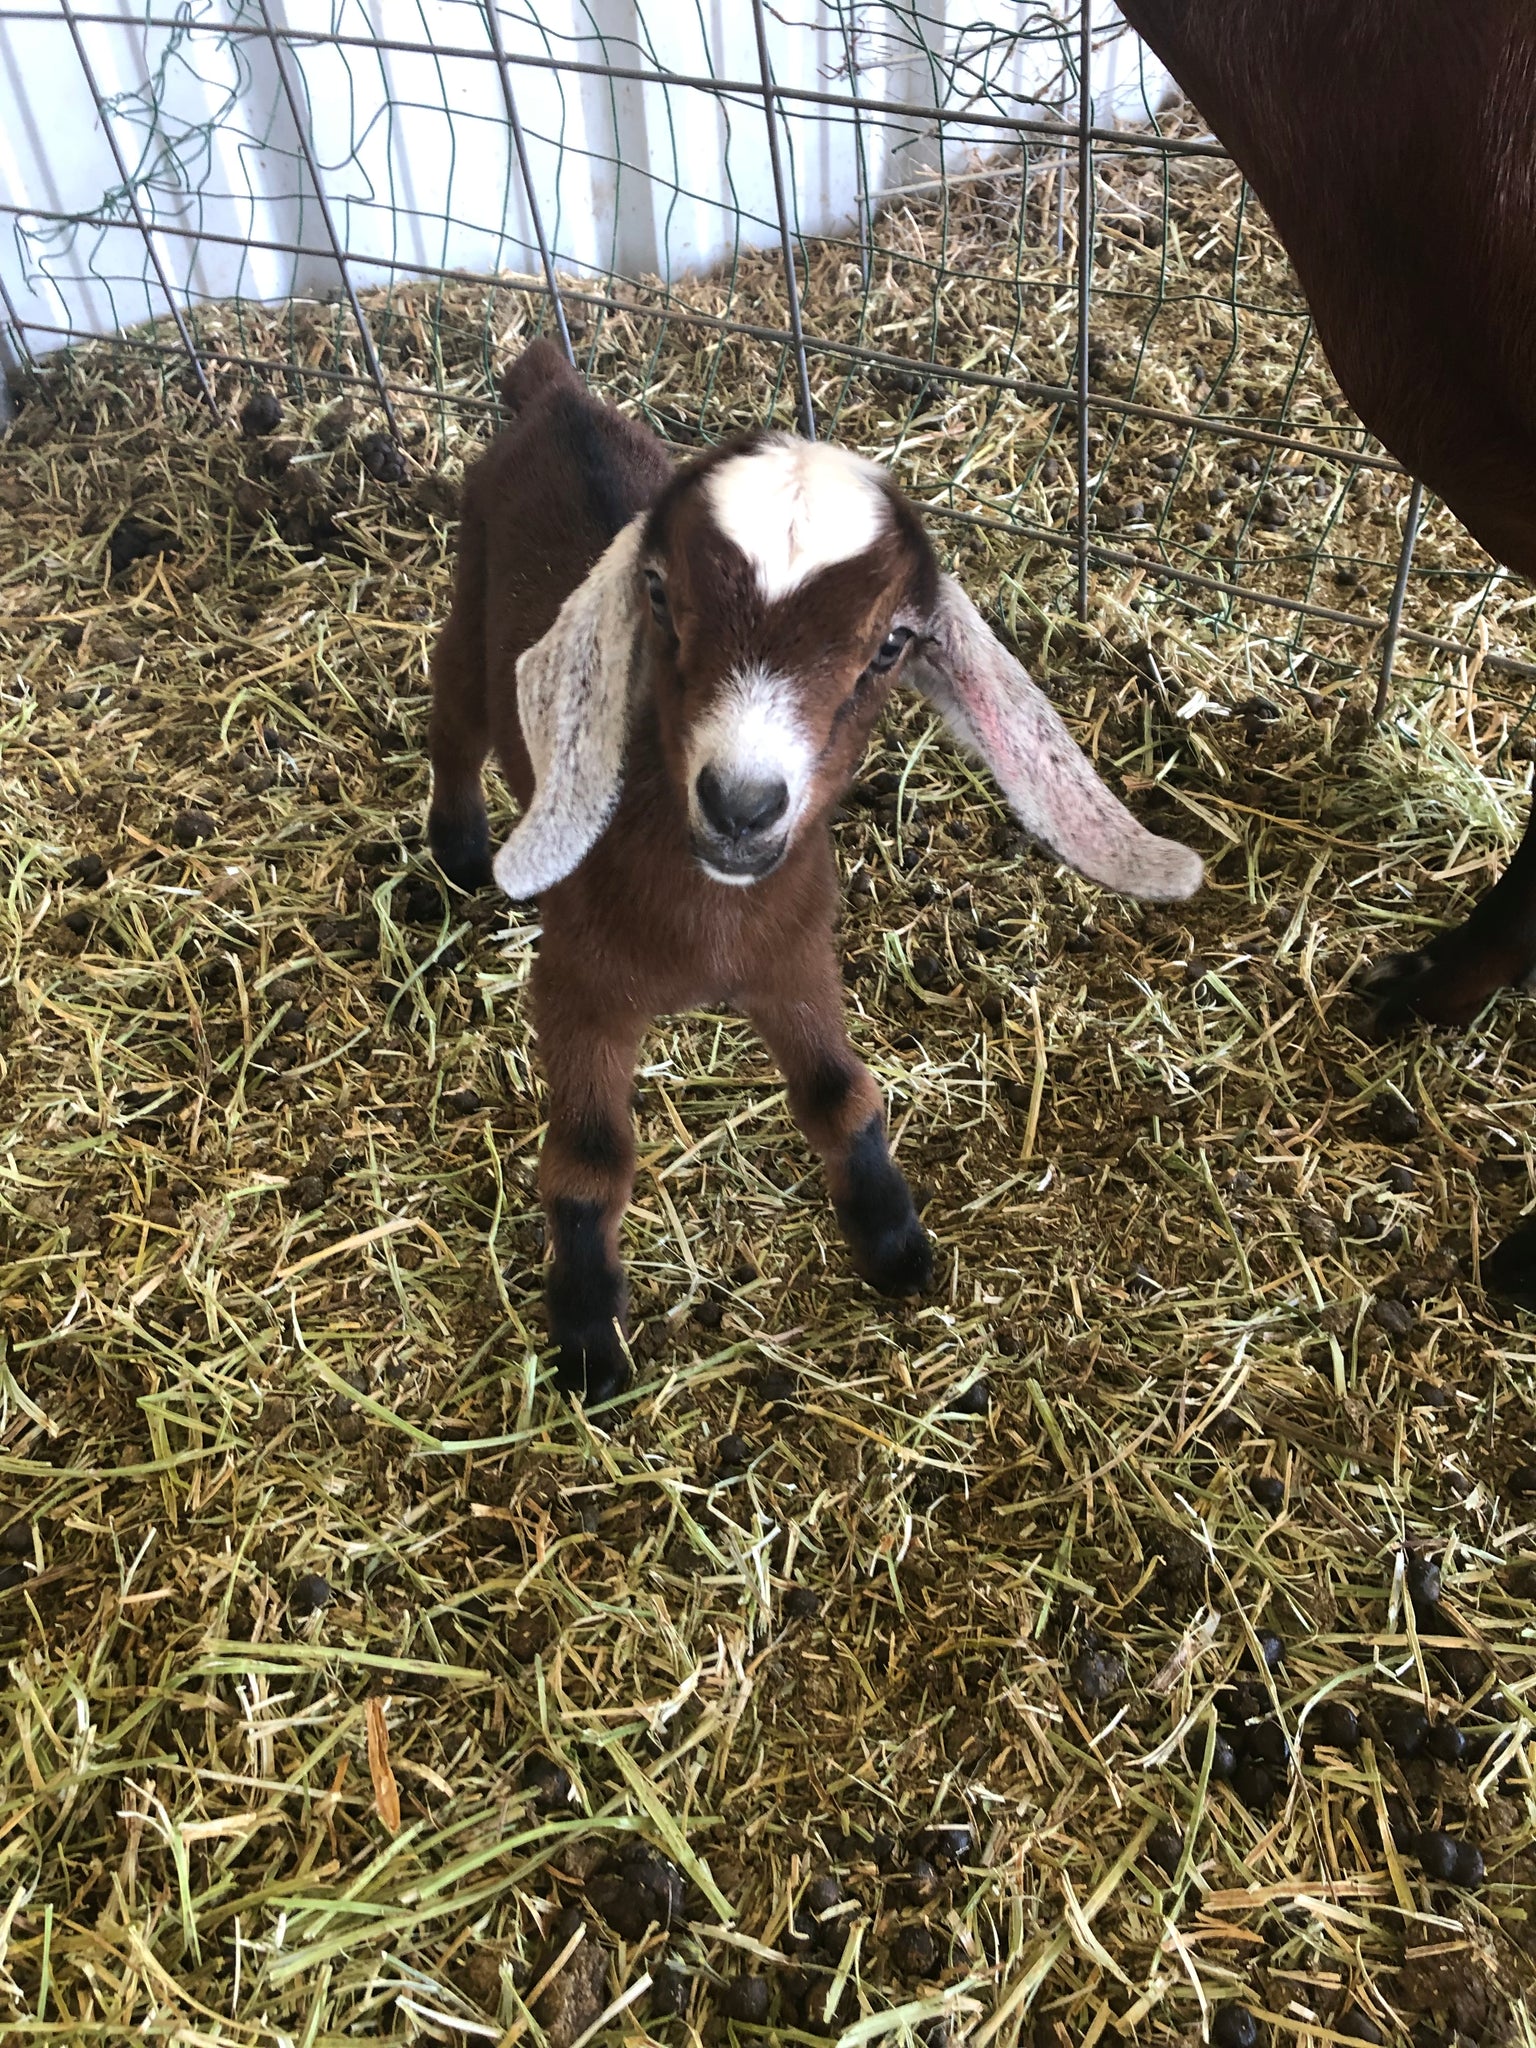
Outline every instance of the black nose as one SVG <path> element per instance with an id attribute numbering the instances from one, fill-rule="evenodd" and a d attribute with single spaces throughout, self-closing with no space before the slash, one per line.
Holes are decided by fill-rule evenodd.
<path id="1" fill-rule="evenodd" d="M 781 819 L 788 808 L 789 792 L 783 779 L 760 780 L 738 779 L 723 781 L 712 766 L 705 766 L 698 775 L 696 786 L 700 808 L 711 829 L 725 839 L 736 841 L 765 831 Z"/>

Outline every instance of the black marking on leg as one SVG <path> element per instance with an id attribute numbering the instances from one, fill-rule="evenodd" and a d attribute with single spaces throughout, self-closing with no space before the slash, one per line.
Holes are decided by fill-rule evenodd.
<path id="1" fill-rule="evenodd" d="M 900 1297 L 929 1291 L 933 1283 L 933 1249 L 916 1213 L 906 1181 L 890 1157 L 882 1119 L 877 1115 L 859 1132 L 849 1146 L 845 1162 L 847 1185 L 843 1199 L 835 1206 L 860 1274 L 881 1293 Z"/>
<path id="2" fill-rule="evenodd" d="M 1519 1224 L 1482 1263 L 1482 1278 L 1485 1291 L 1491 1295 L 1528 1310 L 1536 1311 L 1536 1217 L 1531 1217 Z"/>
<path id="3" fill-rule="evenodd" d="M 802 1091 L 804 1111 L 809 1118 L 831 1118 L 843 1106 L 854 1084 L 855 1076 L 853 1069 L 844 1062 L 828 1061 L 815 1068 Z"/>
<path id="4" fill-rule="evenodd" d="M 614 1174 L 627 1165 L 627 1151 L 624 1134 L 606 1114 L 599 1110 L 585 1108 L 557 1126 L 559 1142 L 575 1163 L 594 1172 Z"/>
<path id="5" fill-rule="evenodd" d="M 557 1348 L 556 1385 L 565 1394 L 580 1394 L 589 1406 L 601 1405 L 625 1390 L 631 1374 L 621 1338 L 628 1301 L 623 1269 L 610 1259 L 603 1226 L 603 1209 L 596 1203 L 560 1198 L 551 1203 L 549 1213 L 554 1253 L 546 1287 L 550 1334 Z"/>
<path id="6" fill-rule="evenodd" d="M 481 806 L 475 812 L 450 814 L 432 811 L 428 819 L 428 839 L 435 861 L 446 878 L 457 887 L 467 892 L 477 891 L 492 882 L 492 872 L 488 820 Z"/>

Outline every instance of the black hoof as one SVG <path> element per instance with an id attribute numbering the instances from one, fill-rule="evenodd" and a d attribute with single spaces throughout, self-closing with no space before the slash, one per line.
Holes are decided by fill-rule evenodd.
<path id="1" fill-rule="evenodd" d="M 587 1408 L 599 1408 L 623 1394 L 631 1382 L 630 1366 L 615 1323 L 559 1334 L 554 1380 L 558 1390 L 568 1397 L 580 1398 Z"/>
<path id="2" fill-rule="evenodd" d="M 902 1226 L 882 1234 L 876 1242 L 860 1249 L 856 1261 L 861 1276 L 882 1295 L 899 1298 L 926 1294 L 933 1288 L 935 1264 L 932 1242 L 914 1212 Z"/>
<path id="3" fill-rule="evenodd" d="M 919 1220 L 905 1179 L 890 1157 L 882 1121 L 876 1117 L 859 1133 L 849 1148 L 845 1164 L 848 1186 L 836 1209 L 860 1276 L 881 1293 L 897 1297 L 925 1293 L 933 1285 L 934 1263 L 931 1244 Z"/>
<path id="4" fill-rule="evenodd" d="M 1487 957 L 1458 946 L 1454 932 L 1416 951 L 1391 953 L 1361 972 L 1356 985 L 1361 993 L 1377 1006 L 1376 1029 L 1383 1035 L 1397 1034 L 1419 1023 L 1456 1027 L 1471 1024 L 1495 993 L 1508 982 L 1505 973 Z"/>
<path id="5" fill-rule="evenodd" d="M 550 1204 L 550 1222 L 556 1250 L 547 1281 L 548 1326 L 557 1350 L 555 1385 L 567 1396 L 580 1396 L 589 1407 L 597 1407 L 623 1393 L 632 1375 L 622 1339 L 627 1307 L 627 1287 L 622 1269 L 610 1263 L 601 1210 L 595 1203 L 559 1198 Z"/>
<path id="6" fill-rule="evenodd" d="M 1402 1030 L 1418 1020 L 1414 999 L 1432 985 L 1435 964 L 1425 952 L 1394 952 L 1365 967 L 1358 976 L 1355 985 L 1359 993 L 1377 1006 L 1376 1021 L 1378 1029 L 1387 1032 Z"/>
<path id="7" fill-rule="evenodd" d="M 467 893 L 473 893 L 490 885 L 493 878 L 488 823 L 483 813 L 478 820 L 456 821 L 433 815 L 428 819 L 428 840 L 436 864 L 449 882 Z"/>
<path id="8" fill-rule="evenodd" d="M 1536 1216 L 1523 1222 L 1495 1248 L 1482 1264 L 1482 1280 L 1486 1293 L 1520 1308 L 1536 1312 Z"/>

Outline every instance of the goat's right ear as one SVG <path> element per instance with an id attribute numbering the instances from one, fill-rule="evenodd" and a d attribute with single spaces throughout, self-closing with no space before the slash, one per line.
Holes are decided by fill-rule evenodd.
<path id="1" fill-rule="evenodd" d="M 527 899 L 569 876 L 600 837 L 617 806 L 646 613 L 640 593 L 640 550 L 645 514 L 622 529 L 580 585 L 563 604 L 552 627 L 517 660 L 517 696 L 520 724 L 536 782 L 531 802 L 493 860 L 495 882 L 510 898 Z"/>

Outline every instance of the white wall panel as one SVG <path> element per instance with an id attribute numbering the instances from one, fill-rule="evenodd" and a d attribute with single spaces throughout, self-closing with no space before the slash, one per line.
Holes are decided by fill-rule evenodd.
<path id="1" fill-rule="evenodd" d="M 292 31 L 429 45 L 411 52 L 319 43 L 290 44 L 289 64 L 318 171 L 361 287 L 421 268 L 530 271 L 538 261 L 482 10 L 473 0 L 269 0 L 274 22 Z M 182 301 L 329 295 L 340 282 L 271 45 L 263 35 L 255 0 L 190 0 L 175 27 L 170 0 L 89 0 L 80 35 L 175 292 Z M 761 100 L 515 65 L 513 75 L 540 207 L 562 269 L 678 278 L 778 237 Z M 15 210 L 0 217 L 0 277 L 21 320 L 74 333 L 110 333 L 166 311 L 65 21 L 7 19 L 0 5 L 0 200 Z M 951 171 L 996 153 L 1007 137 L 962 118 L 975 105 L 1038 113 L 1029 100 L 1062 101 L 1062 50 L 1075 34 L 1070 5 L 1056 40 L 1037 34 L 1048 10 L 1010 0 L 918 0 L 903 6 L 804 0 L 768 15 L 771 62 L 779 85 L 936 105 L 960 115 L 943 126 L 943 160 Z M 748 0 L 505 0 L 501 18 L 508 51 L 567 62 L 617 64 L 753 82 L 758 58 Z M 940 147 L 931 121 L 790 105 L 784 123 L 785 158 L 798 230 L 818 234 L 854 224 L 863 187 L 873 197 L 933 175 Z M 1118 19 L 1108 0 L 1095 0 L 1098 121 L 1140 117 L 1166 91 L 1167 77 L 1128 35 L 1106 42 Z M 34 353 L 59 345 L 64 335 L 30 331 Z M 47 220 L 55 214 L 105 218 L 105 227 Z"/>

